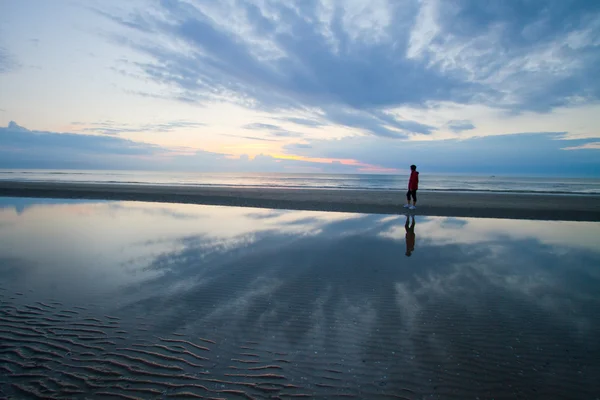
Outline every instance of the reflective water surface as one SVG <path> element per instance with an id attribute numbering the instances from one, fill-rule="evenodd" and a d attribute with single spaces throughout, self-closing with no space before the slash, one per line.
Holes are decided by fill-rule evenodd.
<path id="1" fill-rule="evenodd" d="M 405 399 L 596 398 L 600 392 L 600 223 L 391 216 L 251 209 L 191 205 L 0 198 L 0 398 L 296 398 L 400 398 Z"/>

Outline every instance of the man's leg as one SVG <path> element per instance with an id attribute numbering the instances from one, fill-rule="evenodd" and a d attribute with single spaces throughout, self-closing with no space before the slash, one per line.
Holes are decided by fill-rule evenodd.
<path id="1" fill-rule="evenodd" d="M 414 190 L 410 191 L 409 192 L 413 200 L 413 204 L 408 207 L 412 210 L 416 209 L 416 191 Z M 410 200 L 409 203 L 410 205 Z"/>
<path id="2" fill-rule="evenodd" d="M 411 200 L 411 191 L 409 190 L 406 195 L 407 199 L 407 201 L 405 205 L 404 204 L 404 208 L 408 208 L 410 206 Z"/>

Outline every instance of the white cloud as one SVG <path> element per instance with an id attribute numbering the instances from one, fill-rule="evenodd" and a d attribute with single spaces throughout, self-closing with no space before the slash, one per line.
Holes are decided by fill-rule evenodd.
<path id="1" fill-rule="evenodd" d="M 566 147 L 562 149 L 564 150 L 577 150 L 592 149 L 596 149 L 600 150 L 600 142 L 594 142 L 590 143 L 586 143 L 582 145 L 576 146 Z"/>
<path id="2" fill-rule="evenodd" d="M 365 2 L 361 0 L 342 0 L 337 3 L 345 9 L 345 14 L 343 18 L 345 29 L 352 40 L 368 43 L 376 43 L 388 37 L 388 27 L 393 22 L 398 23 L 398 21 L 392 21 L 392 9 L 389 0 L 374 0 L 369 2 Z M 404 3 L 409 4 L 406 0 Z"/>
<path id="3" fill-rule="evenodd" d="M 440 32 L 440 28 L 437 22 L 438 14 L 438 7 L 437 0 L 421 0 L 420 2 L 421 6 L 413 27 L 410 33 L 410 37 L 409 46 L 407 50 L 407 58 L 416 58 L 423 57 L 425 53 L 430 50 L 430 46 L 433 40 Z"/>

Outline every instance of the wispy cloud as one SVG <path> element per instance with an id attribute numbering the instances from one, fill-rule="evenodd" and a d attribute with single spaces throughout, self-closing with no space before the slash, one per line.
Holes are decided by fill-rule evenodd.
<path id="1" fill-rule="evenodd" d="M 466 120 L 450 120 L 447 125 L 450 130 L 456 133 L 463 132 L 463 131 L 475 129 L 475 127 L 470 121 Z"/>
<path id="2" fill-rule="evenodd" d="M 285 122 L 290 122 L 299 125 L 303 126 L 316 128 L 321 127 L 326 125 L 326 123 L 317 120 L 304 118 L 294 117 L 278 117 L 275 119 Z"/>
<path id="3" fill-rule="evenodd" d="M 254 130 L 262 132 L 275 137 L 289 137 L 287 138 L 293 137 L 297 138 L 305 136 L 302 133 L 298 132 L 291 131 L 284 129 L 281 127 L 276 125 L 263 123 L 253 123 L 251 124 L 247 124 L 242 128 L 249 130 Z"/>
<path id="4" fill-rule="evenodd" d="M 600 63 L 600 14 L 592 2 L 516 2 L 499 5 L 466 0 L 447 2 L 433 0 L 396 2 L 305 2 L 300 8 L 284 2 L 192 3 L 175 0 L 161 3 L 153 10 L 141 10 L 127 16 L 103 12 L 105 16 L 124 27 L 146 34 L 148 41 L 120 40 L 153 61 L 136 63 L 137 70 L 146 78 L 170 87 L 170 96 L 202 103 L 215 100 L 231 102 L 265 110 L 293 110 L 304 113 L 308 110 L 318 110 L 321 119 L 383 137 L 403 138 L 413 134 L 429 134 L 437 128 L 384 112 L 398 106 L 427 107 L 432 102 L 449 101 L 461 104 L 478 103 L 515 112 L 524 110 L 547 111 L 585 99 L 592 101 L 600 99 L 600 81 L 596 80 L 595 66 Z M 291 122 L 312 127 L 320 124 L 301 118 Z M 467 129 L 467 125 L 454 126 L 456 132 Z M 151 43 L 152 35 L 162 39 Z"/>
<path id="5" fill-rule="evenodd" d="M 110 120 L 105 121 L 88 123 L 80 122 L 72 122 L 71 124 L 77 127 L 82 127 L 78 130 L 82 132 L 88 132 L 99 133 L 109 135 L 116 135 L 125 133 L 148 132 L 169 132 L 183 128 L 190 128 L 207 126 L 204 123 L 188 121 L 173 121 L 161 123 L 146 124 L 138 125 L 120 123 Z"/>
<path id="6" fill-rule="evenodd" d="M 279 130 L 280 128 L 281 127 L 275 125 L 262 123 L 251 123 L 253 124 L 248 124 L 242 127 L 245 129 L 263 131 Z"/>
<path id="7" fill-rule="evenodd" d="M 12 71 L 17 66 L 16 62 L 11 54 L 5 48 L 0 46 L 0 73 L 6 73 Z"/>
<path id="8" fill-rule="evenodd" d="M 471 98 L 483 103 L 516 112 L 527 110 L 546 112 L 560 106 L 570 105 L 584 97 L 589 100 L 598 100 L 600 93 L 600 86 L 593 72 L 600 58 L 599 45 L 600 14 L 596 4 L 586 1 L 577 1 L 569 3 L 536 1 L 489 4 L 467 0 L 460 0 L 456 2 L 430 1 L 423 2 L 411 34 L 407 56 L 447 75 L 455 75 L 464 80 L 482 85 L 486 90 Z"/>
<path id="9" fill-rule="evenodd" d="M 221 133 L 220 135 L 222 136 L 239 138 L 251 140 L 260 141 L 273 142 L 277 142 L 277 139 L 273 139 L 269 138 L 254 136 L 243 135 L 227 134 Z"/>
<path id="10" fill-rule="evenodd" d="M 600 142 L 588 142 L 590 143 L 585 143 L 581 145 L 578 146 L 566 147 L 561 150 L 600 150 Z"/>

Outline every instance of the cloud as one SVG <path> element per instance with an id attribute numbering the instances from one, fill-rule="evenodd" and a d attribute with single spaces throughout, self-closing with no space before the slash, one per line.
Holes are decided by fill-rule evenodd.
<path id="1" fill-rule="evenodd" d="M 311 149 L 312 147 L 312 145 L 304 143 L 293 144 L 293 148 L 298 149 Z"/>
<path id="2" fill-rule="evenodd" d="M 402 122 L 393 120 L 393 118 L 379 112 L 366 112 L 354 109 L 330 108 L 327 111 L 327 115 L 331 122 L 373 133 L 377 136 L 387 138 L 407 138 L 409 133 L 402 129 L 416 127 L 423 132 L 423 129 L 419 128 L 425 126 L 411 121 L 402 123 Z M 425 128 L 424 132 L 428 132 Z"/>
<path id="3" fill-rule="evenodd" d="M 278 137 L 295 137 L 297 138 L 305 136 L 303 133 L 291 131 L 284 129 L 279 126 L 271 124 L 259 123 L 254 123 L 248 124 L 242 128 L 250 130 L 255 130 L 266 133 L 271 136 Z"/>
<path id="4" fill-rule="evenodd" d="M 254 130 L 265 131 L 278 130 L 281 128 L 278 126 L 270 124 L 258 123 L 251 123 L 253 124 L 248 124 L 243 127 L 245 129 Z"/>
<path id="5" fill-rule="evenodd" d="M 14 121 L 10 121 L 7 128 L 9 130 L 7 131 L 18 132 L 32 132 L 27 129 L 19 125 L 15 122 Z"/>
<path id="6" fill-rule="evenodd" d="M 5 48 L 0 46 L 0 73 L 6 73 L 11 71 L 16 67 L 16 63 L 13 57 Z"/>
<path id="7" fill-rule="evenodd" d="M 308 140 L 303 145 L 291 144 L 285 147 L 288 152 L 306 157 L 343 158 L 352 157 L 365 163 L 377 165 L 384 168 L 405 169 L 413 163 L 418 165 L 424 176 L 428 173 L 469 173 L 535 175 L 572 175 L 599 176 L 600 163 L 595 142 L 589 139 L 565 140 L 562 133 L 526 133 L 521 134 L 481 137 L 464 140 L 454 139 L 434 141 L 401 141 L 388 139 L 375 141 L 367 137 L 349 137 L 333 140 Z M 576 151 L 564 151 L 565 146 L 579 149 L 586 148 L 588 152 Z"/>
<path id="8" fill-rule="evenodd" d="M 431 103 L 448 101 L 460 104 L 479 103 L 515 113 L 528 110 L 547 112 L 556 107 L 600 100 L 600 86 L 595 67 L 600 61 L 600 13 L 594 2 L 577 1 L 569 5 L 558 2 L 520 1 L 500 5 L 467 0 L 452 2 L 430 1 L 378 2 L 366 3 L 310 1 L 298 7 L 282 2 L 191 3 L 175 0 L 161 3 L 153 9 L 138 10 L 127 16 L 102 12 L 105 16 L 123 27 L 143 33 L 147 40 L 119 38 L 120 42 L 149 57 L 150 61 L 136 63 L 137 73 L 169 88 L 168 93 L 172 98 L 198 102 L 225 101 L 270 111 L 314 112 L 321 119 L 383 137 L 401 138 L 415 134 L 428 134 L 437 128 L 401 118 L 384 112 L 399 106 L 428 108 Z M 294 123 L 316 127 L 312 120 L 299 118 Z"/>
<path id="9" fill-rule="evenodd" d="M 274 142 L 278 141 L 277 139 L 273 139 L 261 137 L 253 136 L 240 135 L 228 134 L 219 134 L 222 136 L 232 137 L 260 141 Z"/>
<path id="10" fill-rule="evenodd" d="M 278 137 L 299 138 L 304 136 L 302 133 L 290 131 L 283 130 L 281 131 L 276 131 L 269 133 L 273 136 Z"/>
<path id="11" fill-rule="evenodd" d="M 563 133 L 517 134 L 475 138 L 471 139 L 417 142 L 388 139 L 375 140 L 365 136 L 348 137 L 334 140 L 305 140 L 301 143 L 285 145 L 284 150 L 293 156 L 288 159 L 281 159 L 262 154 L 252 159 L 247 157 L 233 158 L 229 155 L 188 149 L 182 154 L 181 149 L 174 149 L 126 140 L 113 136 L 31 131 L 11 121 L 7 128 L 0 128 L 0 168 L 28 168 L 131 169 L 189 171 L 215 171 L 295 172 L 308 171 L 338 173 L 355 173 L 365 169 L 402 170 L 411 164 L 416 163 L 425 176 L 430 173 L 473 173 L 536 175 L 578 175 L 597 176 L 600 169 L 600 163 L 596 153 L 600 147 L 595 139 L 566 140 Z M 223 134 L 224 135 L 260 141 L 277 141 L 277 138 Z M 277 132 L 278 126 L 270 124 L 253 124 L 247 127 L 251 129 L 267 128 Z M 340 160 L 356 160 L 349 163 L 341 163 Z"/>
<path id="12" fill-rule="evenodd" d="M 316 128 L 321 127 L 327 125 L 324 123 L 316 120 L 304 118 L 294 117 L 278 117 L 280 118 L 275 118 L 277 119 L 286 122 L 290 122 L 299 125 Z"/>
<path id="13" fill-rule="evenodd" d="M 475 127 L 470 121 L 466 120 L 453 120 L 448 122 L 448 128 L 452 131 L 456 133 L 459 133 L 464 131 L 469 130 L 475 129 Z"/>
<path id="14" fill-rule="evenodd" d="M 383 46 L 348 49 L 344 52 L 336 52 L 327 44 L 320 26 L 308 24 L 303 16 L 283 6 L 277 6 L 272 11 L 287 28 L 283 33 L 276 32 L 273 21 L 266 20 L 262 11 L 246 3 L 245 11 L 257 19 L 246 21 L 254 31 L 268 32 L 269 46 L 282 56 L 274 58 L 261 58 L 248 42 L 229 31 L 225 25 L 219 25 L 201 10 L 178 2 L 164 3 L 161 10 L 169 22 L 161 25 L 149 16 L 136 15 L 136 19 L 143 19 L 149 23 L 136 27 L 147 33 L 154 32 L 188 44 L 192 51 L 185 54 L 164 48 L 130 43 L 133 47 L 154 59 L 153 64 L 139 64 L 140 69 L 147 77 L 161 83 L 171 85 L 178 93 L 195 93 L 201 96 L 197 101 L 203 101 L 208 92 L 215 98 L 244 102 L 247 98 L 264 108 L 294 108 L 329 105 L 324 118 L 343 124 L 348 120 L 349 125 L 382 136 L 403 136 L 385 128 L 379 116 L 369 117 L 367 108 L 414 102 L 419 103 L 431 98 L 424 95 L 424 86 L 410 75 L 418 74 L 430 83 L 439 82 L 438 93 L 456 89 L 456 93 L 466 93 L 470 85 L 456 84 L 433 71 L 423 70 L 419 65 L 406 65 L 407 69 L 398 68 L 393 60 L 399 53 Z M 347 40 L 347 32 L 331 21 L 341 39 Z M 359 119 L 351 115 L 359 110 L 366 115 Z M 345 10 L 339 9 L 335 18 L 340 18 Z M 314 16 L 318 9 L 305 9 Z"/>
<path id="15" fill-rule="evenodd" d="M 600 142 L 589 142 L 578 146 L 566 147 L 561 150 L 600 150 Z"/>
<path id="16" fill-rule="evenodd" d="M 247 155 L 237 159 L 228 154 L 217 153 L 191 149 L 176 149 L 128 140 L 119 137 L 106 135 L 94 135 L 79 133 L 66 133 L 31 131 L 11 121 L 7 128 L 0 128 L 0 168 L 13 168 L 22 169 L 37 168 L 60 169 L 119 169 L 220 172 L 290 172 L 311 170 L 318 172 L 356 173 L 362 168 L 375 166 L 358 164 L 350 165 L 323 160 L 281 159 L 262 154 L 250 159 Z M 248 137 L 257 140 L 271 141 L 276 139 Z"/>
<path id="17" fill-rule="evenodd" d="M 203 123 L 182 120 L 166 122 L 162 123 L 146 124 L 135 126 L 131 124 L 124 124 L 108 120 L 106 121 L 89 123 L 77 122 L 73 122 L 72 125 L 81 126 L 80 131 L 98 133 L 109 135 L 116 135 L 124 133 L 149 132 L 170 132 L 182 128 L 190 128 L 207 126 Z"/>
<path id="18" fill-rule="evenodd" d="M 455 74 L 464 79 L 484 86 L 487 90 L 476 97 L 482 103 L 508 109 L 513 112 L 528 111 L 548 112 L 554 108 L 574 104 L 584 98 L 588 101 L 597 101 L 600 94 L 600 85 L 594 77 L 594 67 L 600 60 L 599 46 L 600 10 L 594 2 L 578 1 L 568 4 L 557 2 L 548 3 L 541 1 L 520 1 L 502 4 L 489 4 L 468 0 L 460 0 L 456 2 L 430 1 L 423 2 L 411 34 L 408 56 L 446 74 Z"/>
<path id="19" fill-rule="evenodd" d="M 115 137 L 35 131 L 31 131 L 11 121 L 7 128 L 0 128 L 0 164 L 4 168 L 57 168 L 73 166 L 84 167 L 104 166 L 109 167 L 113 161 L 121 161 L 125 165 L 130 165 L 135 158 L 156 156 L 166 153 L 164 149 L 153 145 L 135 142 Z"/>

